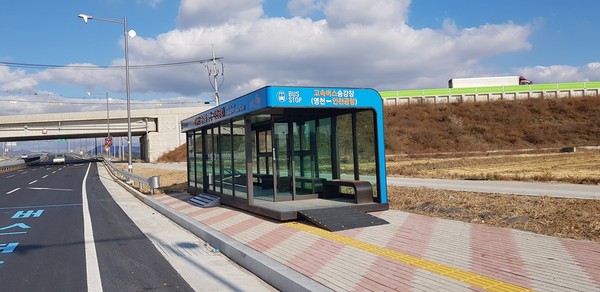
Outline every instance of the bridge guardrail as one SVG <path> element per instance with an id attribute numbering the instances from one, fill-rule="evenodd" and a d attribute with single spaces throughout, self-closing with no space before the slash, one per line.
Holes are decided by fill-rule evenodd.
<path id="1" fill-rule="evenodd" d="M 108 169 L 120 179 L 129 183 L 131 182 L 132 186 L 135 187 L 135 182 L 139 183 L 138 184 L 138 188 L 141 192 L 143 185 L 148 185 L 151 194 L 154 194 L 154 190 L 160 187 L 160 180 L 159 176 L 146 177 L 122 170 L 114 166 L 110 160 L 103 159 L 103 162 Z"/>
<path id="2" fill-rule="evenodd" d="M 21 169 L 27 166 L 23 163 L 23 164 L 10 165 L 6 166 L 0 166 L 0 173 L 1 173 L 14 170 Z"/>

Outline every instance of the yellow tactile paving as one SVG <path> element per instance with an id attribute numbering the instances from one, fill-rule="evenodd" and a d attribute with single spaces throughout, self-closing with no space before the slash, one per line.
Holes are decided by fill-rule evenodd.
<path id="1" fill-rule="evenodd" d="M 283 223 L 290 227 L 300 230 L 350 246 L 381 256 L 400 262 L 443 276 L 457 280 L 464 283 L 491 291 L 532 291 L 531 289 L 525 288 L 467 271 L 414 256 L 364 242 L 356 239 L 315 227 L 295 222 Z"/>

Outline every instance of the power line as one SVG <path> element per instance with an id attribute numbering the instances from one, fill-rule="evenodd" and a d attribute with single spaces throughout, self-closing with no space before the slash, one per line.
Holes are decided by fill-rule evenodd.
<path id="1" fill-rule="evenodd" d="M 34 103 L 55 104 L 64 105 L 62 104 L 73 105 L 95 105 L 93 104 L 103 105 L 107 102 L 103 101 L 85 101 L 51 100 L 34 100 L 12 99 L 0 99 L 0 102 L 7 102 L 15 104 L 22 103 Z M 138 101 L 136 102 L 132 101 L 131 104 L 148 105 L 157 105 L 180 104 L 203 103 L 205 101 Z M 126 101 L 120 101 L 118 102 L 114 102 L 111 104 L 124 104 Z"/>
<path id="2" fill-rule="evenodd" d="M 88 65 L 65 65 L 43 64 L 26 63 L 10 62 L 4 62 L 0 61 L 0 65 L 4 65 L 9 67 L 22 68 L 52 69 L 61 69 L 84 70 L 121 70 L 126 67 L 123 65 L 102 66 Z M 134 65 L 129 66 L 130 69 L 145 69 L 162 68 L 169 67 L 184 66 L 196 64 L 200 63 L 201 64 L 215 60 L 219 60 L 223 58 L 221 57 L 215 58 L 196 60 L 156 64 Z"/>

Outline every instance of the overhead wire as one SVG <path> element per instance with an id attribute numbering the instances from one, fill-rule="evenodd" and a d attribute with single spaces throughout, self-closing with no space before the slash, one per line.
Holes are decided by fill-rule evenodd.
<path id="1" fill-rule="evenodd" d="M 19 103 L 44 103 L 57 104 L 80 105 L 90 105 L 92 104 L 105 105 L 106 101 L 85 101 L 51 100 L 27 100 L 10 98 L 6 99 L 0 98 L 0 102 Z M 130 101 L 131 104 L 147 105 L 158 104 L 162 105 L 165 104 L 179 104 L 198 103 L 202 103 L 205 101 L 196 101 L 190 100 L 192 101 Z M 120 101 L 116 102 L 114 101 L 110 103 L 115 105 L 119 104 L 123 104 L 124 105 L 126 101 Z"/>
<path id="2" fill-rule="evenodd" d="M 124 65 L 99 66 L 95 65 L 67 65 L 45 64 L 25 63 L 0 61 L 0 65 L 4 65 L 9 67 L 22 68 L 49 69 L 59 69 L 82 70 L 119 70 L 126 69 Z M 222 57 L 215 58 L 185 61 L 153 64 L 135 65 L 130 65 L 129 69 L 147 69 L 171 67 L 191 65 L 200 63 L 201 64 L 215 60 L 220 60 Z M 5 101 L 14 103 L 17 102 L 38 103 L 77 104 L 95 104 L 90 102 L 76 102 L 54 101 L 17 100 L 13 98 L 8 99 L 0 99 L 0 101 Z M 200 101 L 180 101 L 174 102 L 170 101 L 162 102 L 136 102 L 139 104 L 149 103 L 162 104 L 175 104 L 196 103 L 200 103 Z M 34 95 L 38 95 L 37 93 L 33 93 Z M 60 96 L 62 98 L 66 97 Z"/>
<path id="3" fill-rule="evenodd" d="M 85 70 L 118 70 L 125 69 L 125 65 L 111 65 L 107 66 L 89 65 L 67 65 L 45 64 L 10 62 L 0 61 L 0 65 L 4 65 L 9 67 L 22 68 L 50 69 L 62 69 Z M 160 68 L 182 66 L 208 62 L 213 60 L 212 58 L 210 59 L 205 59 L 185 61 L 165 63 L 152 64 L 134 65 L 129 66 L 130 69 L 145 69 Z M 221 57 L 217 58 L 214 60 L 219 60 L 223 58 Z"/>

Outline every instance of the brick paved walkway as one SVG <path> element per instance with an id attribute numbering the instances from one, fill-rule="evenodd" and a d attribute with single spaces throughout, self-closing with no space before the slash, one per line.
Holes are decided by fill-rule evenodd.
<path id="1" fill-rule="evenodd" d="M 192 196 L 186 194 L 153 196 L 149 198 L 168 206 L 172 211 L 188 216 L 241 243 L 285 265 L 333 290 L 340 291 L 517 291 L 525 290 L 548 291 L 600 291 L 600 243 L 563 239 L 510 229 L 492 227 L 430 217 L 391 210 L 371 214 L 386 220 L 391 224 L 334 232 L 329 232 L 300 223 L 280 223 L 224 206 L 205 208 L 196 207 L 186 201 Z"/>

